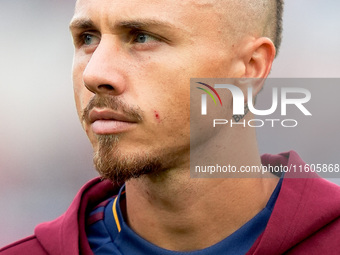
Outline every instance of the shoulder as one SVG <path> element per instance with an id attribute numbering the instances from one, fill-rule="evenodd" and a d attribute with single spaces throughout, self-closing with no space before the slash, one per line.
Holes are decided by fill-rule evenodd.
<path id="1" fill-rule="evenodd" d="M 19 254 L 26 255 L 24 254 L 31 255 L 31 254 L 38 255 L 46 255 L 48 254 L 43 248 L 37 239 L 34 235 L 28 237 L 11 244 L 2 248 L 0 248 L 0 254 L 3 255 L 15 255 Z"/>
<path id="2" fill-rule="evenodd" d="M 288 249 L 287 254 L 305 254 L 306 250 L 311 254 L 340 254 L 340 216 L 335 219 L 317 230 L 304 240 L 297 244 L 289 250 Z"/>
<path id="3" fill-rule="evenodd" d="M 86 228 L 85 222 L 86 222 L 87 213 L 95 206 L 106 199 L 116 194 L 119 190 L 119 186 L 115 185 L 108 181 L 102 180 L 99 178 L 95 178 L 83 186 L 79 191 L 68 209 L 63 215 L 52 221 L 39 224 L 36 228 L 33 235 L 0 249 L 0 255 L 14 255 L 21 254 L 26 255 L 67 254 L 92 254 L 91 250 L 88 244 L 85 230 Z"/>
<path id="4" fill-rule="evenodd" d="M 310 254 L 335 254 L 331 252 L 340 252 L 340 187 L 328 181 L 321 178 L 314 178 L 314 176 L 307 176 L 311 178 L 301 179 L 287 179 L 283 182 L 282 191 L 276 205 L 276 211 L 273 211 L 272 232 L 281 233 L 281 238 L 277 237 L 280 243 L 280 247 L 286 252 L 293 254 L 300 254 L 303 252 L 310 251 Z"/>
<path id="5" fill-rule="evenodd" d="M 308 172 L 297 173 L 289 171 L 285 173 L 280 192 L 265 230 L 262 235 L 256 242 L 248 254 L 340 254 L 340 187 L 337 185 L 319 177 L 316 173 Z M 306 165 L 294 151 L 276 156 L 266 155 L 265 159 L 269 159 L 269 163 L 273 165 L 295 166 Z"/>

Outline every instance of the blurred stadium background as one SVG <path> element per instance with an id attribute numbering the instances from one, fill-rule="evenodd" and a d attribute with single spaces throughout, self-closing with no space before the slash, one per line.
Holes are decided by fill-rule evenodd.
<path id="1" fill-rule="evenodd" d="M 0 89 L 1 93 L 0 112 L 0 247 L 8 243 L 33 233 L 34 226 L 41 222 L 54 219 L 66 210 L 79 188 L 88 180 L 97 175 L 92 165 L 92 149 L 78 121 L 74 105 L 71 78 L 73 47 L 67 25 L 73 14 L 74 1 L 64 0 L 1 0 L 0 5 L 0 29 L 1 33 L 0 48 Z M 287 0 L 284 18 L 284 32 L 282 48 L 273 68 L 271 77 L 302 77 L 307 78 L 326 77 L 340 77 L 340 21 L 339 16 L 340 2 L 332 0 Z M 306 140 L 298 141 L 294 138 L 287 146 L 298 151 L 307 162 L 318 157 L 326 162 L 340 163 L 338 146 L 327 147 L 328 141 L 339 146 L 339 127 L 336 132 L 323 132 L 323 126 L 318 129 L 305 134 Z M 275 153 L 286 150 L 287 143 L 282 147 L 260 140 L 261 152 Z M 324 142 L 324 146 L 311 146 L 308 140 L 315 142 L 317 137 Z M 339 115 L 329 117 L 336 121 L 331 125 L 339 125 Z M 334 108 L 340 109 L 338 102 L 334 102 Z M 340 179 L 331 180 L 340 184 Z"/>

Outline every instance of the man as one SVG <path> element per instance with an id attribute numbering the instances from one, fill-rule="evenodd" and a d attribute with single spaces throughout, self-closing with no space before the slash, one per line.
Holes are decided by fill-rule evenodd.
<path id="1" fill-rule="evenodd" d="M 212 146 L 221 146 L 221 142 L 230 145 L 221 147 L 226 162 L 238 167 L 242 165 L 303 165 L 302 161 L 295 152 L 275 156 L 267 155 L 260 158 L 257 148 L 254 130 L 249 128 L 236 128 L 210 136 L 190 135 L 190 78 L 196 77 L 209 78 L 221 77 L 244 78 L 264 78 L 268 76 L 272 63 L 280 44 L 281 30 L 282 2 L 271 0 L 251 1 L 219 0 L 162 0 L 156 1 L 78 0 L 70 27 L 74 40 L 75 49 L 73 77 L 76 104 L 80 120 L 93 146 L 95 166 L 105 180 L 95 179 L 86 184 L 78 194 L 68 211 L 57 220 L 39 225 L 34 235 L 0 250 L 1 254 L 204 254 L 338 254 L 340 250 L 340 191 L 338 187 L 318 178 L 301 179 L 271 178 L 252 178 L 196 179 L 190 178 L 190 153 L 198 153 Z M 261 90 L 261 86 L 253 87 L 255 94 Z M 250 118 L 250 112 L 243 117 Z"/>

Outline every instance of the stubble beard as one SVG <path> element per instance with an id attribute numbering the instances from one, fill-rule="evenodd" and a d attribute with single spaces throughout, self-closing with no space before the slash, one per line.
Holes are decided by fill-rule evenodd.
<path id="1" fill-rule="evenodd" d="M 161 176 L 163 173 L 172 168 L 177 159 L 173 151 L 166 148 L 157 149 L 152 147 L 146 148 L 142 148 L 138 150 L 130 151 L 121 150 L 121 146 L 120 144 L 124 134 L 108 134 L 106 135 L 95 135 L 96 142 L 93 160 L 96 168 L 99 173 L 104 179 L 108 179 L 115 183 L 121 184 L 131 179 L 140 177 L 146 175 L 152 175 L 155 177 Z M 123 101 L 118 97 L 106 95 L 95 95 L 89 102 L 82 113 L 82 121 L 84 125 L 91 125 L 90 112 L 95 108 L 107 108 L 122 114 L 138 124 L 143 122 L 144 112 L 136 105 L 130 105 Z"/>
<path id="2" fill-rule="evenodd" d="M 93 161 L 96 168 L 102 178 L 110 180 L 114 183 L 118 184 L 122 184 L 131 179 L 138 178 L 144 175 L 151 174 L 157 174 L 163 171 L 164 167 L 160 158 L 156 156 L 152 156 L 145 152 L 136 153 L 132 154 L 126 154 L 122 153 L 119 149 L 119 143 L 121 136 L 119 135 L 114 135 L 97 135 L 98 145 L 97 149 L 94 153 Z"/>

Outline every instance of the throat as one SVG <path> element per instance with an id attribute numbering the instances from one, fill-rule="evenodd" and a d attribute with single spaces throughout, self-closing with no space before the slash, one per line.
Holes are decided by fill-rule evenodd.
<path id="1" fill-rule="evenodd" d="M 235 179 L 198 179 L 182 178 L 176 181 L 170 178 L 172 185 L 163 182 L 155 183 L 146 177 L 142 180 L 138 179 L 132 180 L 126 183 L 126 202 L 125 219 L 130 228 L 146 240 L 162 248 L 177 251 L 192 251 L 207 248 L 221 241 L 229 236 L 251 219 L 264 208 L 279 179 L 242 179 L 235 181 Z"/>

